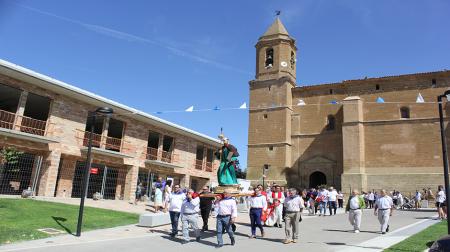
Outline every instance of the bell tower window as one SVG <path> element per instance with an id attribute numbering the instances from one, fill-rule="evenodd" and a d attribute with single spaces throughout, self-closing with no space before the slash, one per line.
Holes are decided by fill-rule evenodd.
<path id="1" fill-rule="evenodd" d="M 267 49 L 266 50 L 265 67 L 266 69 L 274 67 L 273 66 L 273 62 L 274 52 L 273 48 L 269 48 Z"/>
<path id="2" fill-rule="evenodd" d="M 291 52 L 291 57 L 290 59 L 291 69 L 294 69 L 296 61 L 294 52 L 292 50 Z"/>

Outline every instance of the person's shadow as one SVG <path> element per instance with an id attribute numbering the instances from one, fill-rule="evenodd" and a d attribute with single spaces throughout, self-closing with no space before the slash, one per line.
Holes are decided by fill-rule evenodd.
<path id="1" fill-rule="evenodd" d="M 63 217 L 58 217 L 52 216 L 53 220 L 61 227 L 69 234 L 74 235 L 70 229 L 64 225 L 63 225 L 62 221 L 63 222 L 67 221 L 67 219 Z"/>

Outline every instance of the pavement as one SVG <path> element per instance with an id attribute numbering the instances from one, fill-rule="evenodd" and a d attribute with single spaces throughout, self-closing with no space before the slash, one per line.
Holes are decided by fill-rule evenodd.
<path id="1" fill-rule="evenodd" d="M 0 246 L 0 251 L 16 251 L 43 252 L 62 251 L 66 252 L 81 251 L 153 251 L 201 252 L 214 250 L 221 251 L 275 251 L 282 250 L 283 252 L 296 251 L 380 251 L 412 235 L 437 222 L 433 218 L 436 212 L 424 211 L 395 211 L 390 223 L 390 232 L 384 236 L 380 234 L 378 221 L 372 209 L 364 210 L 362 219 L 361 232 L 357 234 L 353 232 L 346 215 L 341 208 L 336 216 L 311 216 L 303 215 L 303 220 L 300 224 L 300 235 L 299 242 L 295 244 L 282 244 L 284 237 L 284 228 L 265 227 L 266 237 L 257 237 L 257 239 L 249 239 L 250 228 L 248 224 L 249 218 L 247 213 L 240 213 L 237 220 L 236 245 L 232 247 L 226 234 L 224 238 L 225 246 L 216 250 L 216 235 L 214 231 L 203 232 L 201 242 L 195 242 L 193 235 L 190 243 L 182 245 L 181 235 L 172 240 L 169 236 L 170 226 L 165 226 L 154 228 L 144 228 L 133 225 L 93 231 L 83 232 L 81 237 L 76 237 L 72 235 L 62 235 L 40 240 L 23 242 L 8 245 Z M 210 227 L 215 227 L 215 219 L 210 217 Z"/>

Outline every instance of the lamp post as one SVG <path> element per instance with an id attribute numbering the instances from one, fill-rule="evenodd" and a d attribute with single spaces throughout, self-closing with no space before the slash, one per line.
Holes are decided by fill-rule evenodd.
<path id="1" fill-rule="evenodd" d="M 265 190 L 265 171 L 269 171 L 268 170 L 270 166 L 269 164 L 265 164 L 263 165 L 262 174 L 262 178 L 263 190 Z"/>
<path id="2" fill-rule="evenodd" d="M 437 98 L 439 111 L 439 115 L 440 129 L 442 148 L 443 161 L 444 171 L 444 179 L 445 187 L 447 211 L 446 215 L 450 216 L 450 202 L 449 173 L 448 162 L 447 149 L 447 145 L 445 135 L 444 126 L 444 122 L 442 104 L 442 98 L 446 97 L 447 101 L 449 100 L 450 90 L 447 90 L 443 95 L 439 95 Z M 447 219 L 447 231 L 449 235 L 450 233 L 450 222 L 449 220 L 447 216 Z"/>
<path id="3" fill-rule="evenodd" d="M 108 116 L 113 113 L 113 109 L 106 107 L 100 107 L 93 112 L 89 112 L 88 116 L 88 120 L 91 119 L 91 126 L 89 134 L 88 143 L 87 157 L 85 165 L 85 169 L 83 182 L 82 193 L 80 203 L 78 220 L 76 236 L 81 236 L 81 230 L 83 218 L 84 207 L 85 199 L 87 196 L 88 187 L 91 164 L 91 158 L 92 140 L 94 132 L 96 118 L 97 114 Z"/>

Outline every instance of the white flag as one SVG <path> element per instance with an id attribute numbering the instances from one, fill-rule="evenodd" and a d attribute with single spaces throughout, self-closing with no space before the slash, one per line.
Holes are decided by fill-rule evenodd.
<path id="1" fill-rule="evenodd" d="M 247 105 L 245 101 L 239 108 L 240 109 L 247 109 Z"/>
<path id="2" fill-rule="evenodd" d="M 416 103 L 424 103 L 425 102 L 423 96 L 419 93 L 416 100 Z"/>
<path id="3" fill-rule="evenodd" d="M 297 104 L 298 106 L 302 106 L 306 105 L 305 101 L 301 99 L 300 98 Z"/>
<path id="4" fill-rule="evenodd" d="M 194 106 L 191 106 L 184 111 L 188 112 L 193 112 Z"/>

